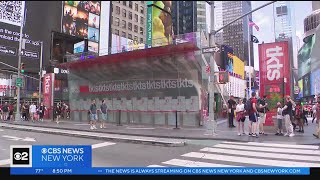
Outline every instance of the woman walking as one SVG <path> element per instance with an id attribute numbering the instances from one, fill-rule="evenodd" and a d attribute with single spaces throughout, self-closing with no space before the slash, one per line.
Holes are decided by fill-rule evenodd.
<path id="1" fill-rule="evenodd" d="M 243 101 L 242 99 L 239 99 L 239 102 L 237 106 L 236 107 L 236 119 L 238 123 L 237 130 L 238 128 L 238 136 L 241 136 L 241 127 L 242 129 L 242 135 L 245 135 L 244 129 L 245 113 L 244 113 L 245 111 Z"/>

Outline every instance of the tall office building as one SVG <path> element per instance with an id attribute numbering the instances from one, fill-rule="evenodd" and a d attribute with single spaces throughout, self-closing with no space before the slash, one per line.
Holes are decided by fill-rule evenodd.
<path id="1" fill-rule="evenodd" d="M 290 65 L 290 69 L 296 69 L 298 65 L 297 54 L 296 50 L 297 50 L 295 21 L 294 18 L 294 9 L 292 6 L 291 1 L 278 1 L 273 4 L 274 30 L 275 42 L 288 41 L 288 46 Z M 291 92 L 293 92 L 293 84 L 298 81 L 298 76 L 293 73 L 295 72 L 291 71 Z"/>
<path id="2" fill-rule="evenodd" d="M 210 28 L 210 5 L 205 1 L 172 1 L 172 20 L 174 33 L 175 35 L 180 34 L 191 33 L 189 32 L 203 31 L 208 32 Z"/>
<path id="3" fill-rule="evenodd" d="M 214 1 L 214 7 L 215 5 L 214 12 L 214 20 L 215 24 L 214 25 L 214 29 L 216 30 L 222 27 L 223 27 L 223 15 L 222 2 L 224 1 Z M 223 30 L 219 31 L 219 32 L 215 34 L 215 43 L 219 44 L 223 44 Z"/>
<path id="4" fill-rule="evenodd" d="M 244 17 L 244 18 L 237 21 L 227 27 L 223 31 L 223 44 L 225 44 L 232 47 L 234 51 L 234 54 L 244 61 L 246 65 L 249 65 L 248 43 L 250 43 L 250 65 L 254 67 L 253 46 L 248 35 L 248 30 L 250 35 L 252 34 L 252 27 L 249 27 L 248 22 L 248 18 Z M 223 26 L 242 15 L 250 11 L 251 11 L 251 1 L 223 1 L 222 4 L 223 22 Z M 252 18 L 250 14 L 249 18 Z"/>
<path id="5" fill-rule="evenodd" d="M 111 6 L 112 15 L 111 20 L 111 30 L 112 34 L 118 35 L 129 39 L 138 41 L 138 42 L 142 43 L 146 41 L 146 1 L 112 1 Z"/>
<path id="6" fill-rule="evenodd" d="M 320 1 L 312 1 L 312 11 L 314 11 L 318 9 L 320 9 Z"/>

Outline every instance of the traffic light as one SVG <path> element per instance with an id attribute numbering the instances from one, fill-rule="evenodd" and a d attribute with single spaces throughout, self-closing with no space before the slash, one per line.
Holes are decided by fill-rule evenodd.
<path id="1" fill-rule="evenodd" d="M 219 77 L 218 77 L 220 85 L 221 84 L 225 84 L 229 82 L 229 73 L 225 71 L 220 71 L 219 73 Z"/>
<path id="2" fill-rule="evenodd" d="M 23 63 L 22 62 L 20 67 L 21 73 L 24 73 L 25 72 L 24 67 L 25 69 L 25 64 Z"/>

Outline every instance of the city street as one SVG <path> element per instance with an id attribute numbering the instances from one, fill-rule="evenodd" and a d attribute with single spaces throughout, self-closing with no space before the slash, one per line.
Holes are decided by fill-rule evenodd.
<path id="1" fill-rule="evenodd" d="M 93 151 L 93 167 L 163 167 L 167 166 L 172 167 L 176 166 L 183 167 L 217 167 L 240 166 L 272 166 L 295 167 L 312 167 L 319 166 L 320 158 L 320 151 L 318 145 L 304 145 L 273 143 L 247 142 L 237 142 L 206 140 L 191 140 L 186 146 L 180 147 L 166 147 L 149 145 L 115 142 L 65 136 L 47 134 L 6 129 L 0 129 L 0 166 L 9 166 L 9 155 L 10 145 L 40 145 L 44 144 L 61 145 L 92 145 Z"/>

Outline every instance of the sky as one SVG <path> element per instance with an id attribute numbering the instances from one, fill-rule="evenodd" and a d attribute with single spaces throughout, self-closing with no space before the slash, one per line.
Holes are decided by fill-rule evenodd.
<path id="1" fill-rule="evenodd" d="M 253 35 L 254 35 L 259 39 L 260 43 L 264 40 L 265 43 L 274 42 L 274 35 L 273 12 L 273 5 L 271 4 L 253 13 L 253 20 L 259 27 L 259 31 L 256 31 L 255 27 L 254 29 L 253 27 Z M 300 48 L 303 44 L 302 40 L 304 32 L 303 24 L 304 18 L 308 16 L 312 11 L 312 2 L 310 1 L 291 1 L 291 4 L 293 8 L 294 18 L 293 22 L 295 22 L 296 31 L 296 35 L 299 37 L 300 41 Z M 259 70 L 258 44 L 254 44 L 254 50 L 255 70 Z M 252 3 L 252 9 L 254 9 L 271 1 L 251 1 Z"/>

